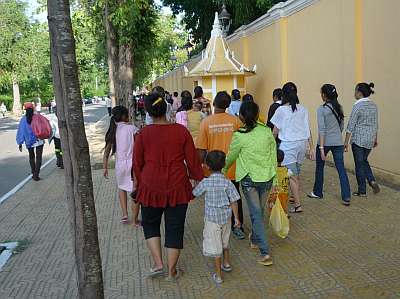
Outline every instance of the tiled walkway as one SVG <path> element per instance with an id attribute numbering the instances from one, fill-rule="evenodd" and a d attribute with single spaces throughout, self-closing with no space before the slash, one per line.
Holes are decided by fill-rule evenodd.
<path id="1" fill-rule="evenodd" d="M 275 265 L 267 268 L 256 264 L 257 252 L 249 249 L 247 241 L 231 240 L 233 273 L 226 275 L 223 286 L 216 286 L 210 278 L 209 272 L 212 268 L 212 261 L 201 256 L 203 203 L 195 200 L 190 206 L 185 235 L 185 247 L 179 264 L 183 274 L 177 284 L 166 282 L 162 279 L 146 279 L 142 274 L 150 267 L 151 261 L 144 242 L 142 230 L 119 224 L 120 212 L 114 179 L 105 180 L 100 169 L 93 172 L 105 285 L 106 298 L 225 298 L 229 299 L 240 298 L 400 298 L 400 192 L 384 187 L 381 194 L 363 199 L 355 199 L 350 208 L 340 205 L 337 175 L 333 169 L 327 167 L 325 200 L 303 199 L 305 213 L 291 217 L 291 229 L 289 238 L 285 240 L 278 239 L 268 231 Z M 50 166 L 42 173 L 43 180 L 37 183 L 31 182 L 14 196 L 0 206 L 0 241 L 25 240 L 29 244 L 23 252 L 13 256 L 0 274 L 0 298 L 76 298 L 76 286 L 67 208 L 64 198 L 63 172 Z M 313 176 L 313 164 L 308 162 L 303 173 L 305 191 L 310 189 Z M 249 225 L 249 217 L 244 220 Z M 350 180 L 354 185 L 354 176 Z"/>

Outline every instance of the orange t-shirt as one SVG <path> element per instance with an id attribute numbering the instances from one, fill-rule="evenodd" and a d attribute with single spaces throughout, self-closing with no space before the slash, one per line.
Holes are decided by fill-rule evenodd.
<path id="1" fill-rule="evenodd" d="M 201 124 L 199 136 L 197 137 L 196 148 L 208 151 L 218 150 L 222 151 L 226 154 L 228 153 L 232 139 L 233 133 L 239 129 L 242 124 L 240 119 L 227 113 L 217 113 L 219 114 L 214 114 L 204 119 Z M 235 163 L 229 169 L 226 175 L 227 178 L 231 180 L 235 180 Z M 211 174 L 204 168 L 205 177 Z"/>

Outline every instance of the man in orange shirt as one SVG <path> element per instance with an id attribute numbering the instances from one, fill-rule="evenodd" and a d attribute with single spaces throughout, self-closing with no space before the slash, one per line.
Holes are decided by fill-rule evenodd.
<path id="1" fill-rule="evenodd" d="M 202 162 L 204 162 L 207 152 L 218 150 L 222 151 L 226 154 L 228 153 L 232 138 L 234 132 L 238 130 L 241 126 L 241 122 L 238 117 L 229 114 L 225 112 L 231 102 L 231 98 L 228 93 L 224 91 L 217 94 L 214 100 L 213 107 L 214 105 L 214 114 L 204 119 L 200 126 L 200 131 L 196 145 Z M 233 182 L 239 193 L 239 183 L 235 181 L 235 171 L 236 165 L 234 164 L 227 172 L 226 177 Z M 232 220 L 232 229 L 234 236 L 238 239 L 244 239 L 245 237 L 242 225 L 240 229 L 233 226 L 235 220 Z M 241 223 L 243 226 L 243 218 L 242 201 L 240 198 L 238 202 L 240 224 Z M 210 174 L 206 168 L 205 171 L 205 176 L 209 176 Z"/>

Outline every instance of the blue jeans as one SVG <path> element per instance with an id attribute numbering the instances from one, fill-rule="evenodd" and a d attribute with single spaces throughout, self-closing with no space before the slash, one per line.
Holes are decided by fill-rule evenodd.
<path id="1" fill-rule="evenodd" d="M 339 177 L 341 189 L 341 196 L 344 201 L 350 201 L 351 193 L 349 181 L 346 170 L 344 164 L 344 146 L 324 146 L 324 151 L 326 156 L 330 152 L 332 152 L 334 161 Z M 313 190 L 314 194 L 320 197 L 323 197 L 324 171 L 325 161 L 321 159 L 321 153 L 319 147 L 317 147 L 316 154 L 316 160 L 315 181 Z"/>
<path id="2" fill-rule="evenodd" d="M 264 219 L 264 208 L 266 204 L 267 196 L 268 191 L 272 188 L 272 180 L 268 182 L 253 182 L 249 176 L 246 176 L 241 182 L 242 190 L 248 206 L 252 225 L 251 238 L 251 242 L 259 247 L 260 252 L 262 256 L 269 255 L 269 248 L 267 239 L 265 226 Z"/>
<path id="3" fill-rule="evenodd" d="M 364 148 L 359 146 L 355 144 L 352 144 L 352 149 L 355 165 L 355 169 L 358 186 L 358 192 L 362 194 L 366 194 L 366 179 L 368 183 L 375 182 L 375 178 L 372 172 L 370 165 L 368 161 L 368 157 L 371 151 L 371 149 Z"/>

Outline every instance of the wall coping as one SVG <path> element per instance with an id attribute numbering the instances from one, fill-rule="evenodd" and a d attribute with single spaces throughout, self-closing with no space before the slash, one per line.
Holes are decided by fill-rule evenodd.
<path id="1" fill-rule="evenodd" d="M 234 33 L 227 37 L 227 42 L 232 42 L 236 40 L 258 32 L 276 22 L 280 19 L 294 14 L 312 5 L 321 0 L 287 0 L 289 1 L 279 3 L 273 6 L 268 12 L 251 23 L 242 26 L 237 29 Z"/>

